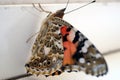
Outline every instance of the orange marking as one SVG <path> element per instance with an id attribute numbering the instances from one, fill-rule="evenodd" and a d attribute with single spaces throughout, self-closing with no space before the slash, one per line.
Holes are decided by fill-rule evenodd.
<path id="1" fill-rule="evenodd" d="M 67 39 L 68 41 L 63 42 L 63 46 L 67 49 L 64 50 L 64 54 L 63 65 L 66 65 L 69 64 L 67 65 L 71 64 L 69 65 L 74 64 L 74 61 L 72 57 L 76 51 L 76 44 L 74 44 L 69 40 L 69 36 L 67 36 Z M 71 34 L 65 30 L 67 30 L 67 29 L 66 25 L 65 27 L 64 25 L 61 29 L 62 36 L 64 36 L 66 34 Z"/>
<path id="2" fill-rule="evenodd" d="M 68 33 L 70 32 L 65 31 L 68 29 L 66 28 L 68 27 L 64 26 L 60 28 L 62 29 L 61 30 L 62 36 L 63 36 Z"/>

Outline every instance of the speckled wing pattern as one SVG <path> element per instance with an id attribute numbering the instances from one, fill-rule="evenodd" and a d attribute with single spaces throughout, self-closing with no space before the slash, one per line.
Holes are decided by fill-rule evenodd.
<path id="1" fill-rule="evenodd" d="M 77 30 L 70 24 L 62 19 L 58 17 L 53 17 L 49 16 L 43 24 L 38 35 L 37 36 L 32 49 L 32 55 L 30 59 L 26 64 L 25 66 L 27 70 L 27 73 L 32 74 L 49 76 L 60 75 L 61 73 L 66 71 L 69 72 L 76 71 L 74 72 L 83 71 L 87 74 L 90 74 L 96 76 L 100 76 L 106 74 L 108 70 L 107 65 L 102 55 L 96 48 L 81 32 Z"/>

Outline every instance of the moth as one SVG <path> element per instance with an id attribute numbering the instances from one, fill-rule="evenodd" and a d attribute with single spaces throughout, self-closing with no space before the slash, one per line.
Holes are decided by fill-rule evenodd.
<path id="1" fill-rule="evenodd" d="M 54 13 L 53 13 L 48 16 L 47 17 L 44 22 L 40 29 L 40 30 L 36 38 L 32 48 L 32 55 L 29 60 L 25 65 L 27 72 L 27 73 L 32 74 L 39 75 L 52 76 L 59 75 L 64 72 L 76 72 L 83 71 L 87 74 L 90 74 L 94 76 L 101 76 L 107 73 L 108 72 L 108 68 L 105 60 L 103 56 L 98 50 L 91 42 L 91 41 L 78 30 L 69 23 L 67 21 L 63 20 L 64 12 L 66 8 L 62 8 L 64 9 L 59 10 Z"/>

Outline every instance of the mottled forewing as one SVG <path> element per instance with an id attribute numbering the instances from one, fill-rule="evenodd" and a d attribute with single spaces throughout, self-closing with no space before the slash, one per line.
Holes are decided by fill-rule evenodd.
<path id="1" fill-rule="evenodd" d="M 56 71 L 60 73 L 61 73 L 61 70 L 60 69 L 62 65 L 63 56 L 63 52 L 62 39 L 60 33 L 60 25 L 55 21 L 57 20 L 53 18 L 55 17 L 51 18 L 46 19 L 46 20 L 42 26 L 38 35 L 36 38 L 35 42 L 34 42 L 32 50 L 32 54 L 31 58 L 26 65 L 25 64 L 28 73 L 33 74 L 39 75 L 41 74 L 46 76 L 53 75 L 54 75 Z"/>

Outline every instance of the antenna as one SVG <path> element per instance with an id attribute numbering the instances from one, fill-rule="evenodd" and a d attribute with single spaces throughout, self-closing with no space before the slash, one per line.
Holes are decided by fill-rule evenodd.
<path id="1" fill-rule="evenodd" d="M 39 8 L 36 7 L 34 3 L 32 3 L 33 7 L 37 10 L 41 12 L 45 12 L 51 14 L 49 13 L 53 13 L 49 11 L 43 9 L 40 3 L 38 3 Z M 40 9 L 41 9 L 41 10 L 40 11 Z"/>
<path id="2" fill-rule="evenodd" d="M 97 1 L 95 0 L 92 1 L 84 5 L 72 10 L 65 13 L 66 14 L 70 13 L 77 10 L 86 6 L 95 2 Z M 67 4 L 68 6 L 68 3 Z"/>
<path id="3" fill-rule="evenodd" d="M 66 4 L 65 9 L 68 7 L 69 1 L 70 0 L 68 0 Z"/>

